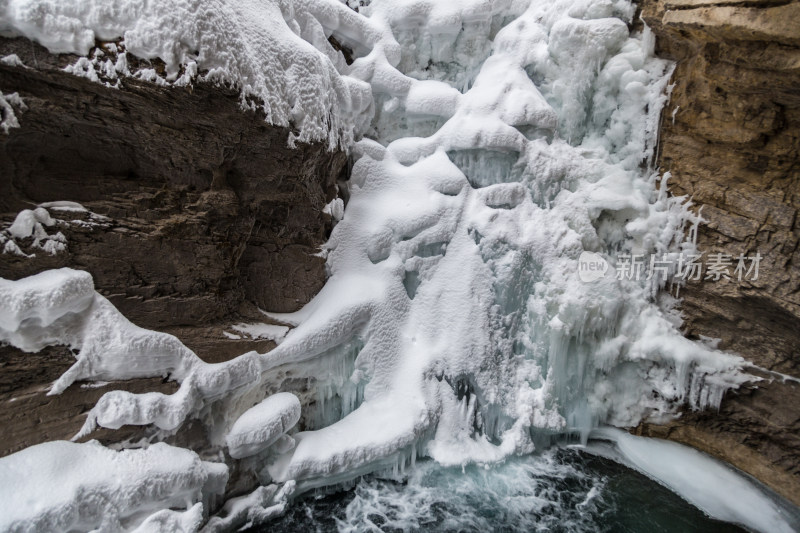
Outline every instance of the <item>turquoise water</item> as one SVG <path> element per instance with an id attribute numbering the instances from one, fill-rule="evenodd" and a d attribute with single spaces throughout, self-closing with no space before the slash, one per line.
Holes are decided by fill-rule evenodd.
<path id="1" fill-rule="evenodd" d="M 703 533 L 743 532 L 742 528 L 711 519 L 672 492 L 637 472 L 610 460 L 572 449 L 557 449 L 542 454 L 512 460 L 488 469 L 472 465 L 465 468 L 444 468 L 430 461 L 421 462 L 402 480 L 381 479 L 373 476 L 362 478 L 350 488 L 333 493 L 306 494 L 294 501 L 285 515 L 263 527 L 250 529 L 249 533 L 303 531 L 380 532 L 412 531 L 439 532 L 509 532 L 524 531 L 539 532 Z"/>

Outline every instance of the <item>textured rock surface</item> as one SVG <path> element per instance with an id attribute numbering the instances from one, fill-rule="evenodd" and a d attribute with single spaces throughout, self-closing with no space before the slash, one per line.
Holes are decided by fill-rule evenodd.
<path id="1" fill-rule="evenodd" d="M 677 60 L 671 101 L 663 113 L 660 146 L 660 168 L 672 172 L 671 192 L 690 195 L 707 222 L 700 230 L 697 244 L 706 253 L 754 256 L 758 251 L 762 256 L 758 280 L 704 281 L 692 283 L 681 293 L 687 335 L 721 338 L 720 347 L 740 354 L 761 368 L 800 377 L 800 230 L 796 216 L 800 205 L 800 2 L 779 0 L 743 1 L 684 0 L 642 1 L 642 16 L 657 36 L 657 54 Z M 800 505 L 800 383 L 776 379 L 727 396 L 719 413 L 689 414 L 668 428 L 645 427 L 644 431 L 683 441 L 720 457 L 745 470 Z"/>
<path id="2" fill-rule="evenodd" d="M 256 308 L 279 312 L 296 311 L 322 287 L 325 277 L 324 259 L 315 255 L 331 230 L 331 219 L 321 211 L 336 194 L 335 183 L 346 163 L 346 154 L 327 152 L 324 145 L 287 146 L 288 130 L 267 125 L 262 114 L 242 112 L 236 90 L 199 84 L 192 87 L 167 89 L 128 78 L 118 90 L 61 71 L 78 58 L 67 55 L 55 56 L 25 39 L 0 39 L 0 57 L 16 54 L 25 66 L 0 62 L 0 93 L 19 93 L 28 109 L 16 111 L 21 126 L 0 135 L 0 227 L 7 227 L 18 211 L 49 201 L 76 201 L 105 219 L 81 213 L 50 210 L 61 221 L 52 231 L 61 231 L 67 239 L 67 251 L 52 256 L 31 246 L 31 239 L 20 244 L 34 259 L 0 253 L 0 277 L 16 279 L 62 265 L 91 272 L 97 289 L 137 325 L 175 334 L 207 362 L 218 362 L 251 350 L 266 351 L 275 345 L 266 340 L 227 341 L 222 328 L 241 319 L 264 319 Z M 45 397 L 43 391 L 74 360 L 64 347 L 33 356 L 0 346 L 0 403 L 17 397 L 15 409 L 4 409 L 0 421 L 7 435 L 0 439 L 0 456 L 43 440 L 71 437 L 83 424 L 83 415 L 105 389 L 82 389 L 77 384 L 60 397 Z"/>
<path id="3" fill-rule="evenodd" d="M 0 41 L 0 57 L 15 52 L 29 68 L 0 64 L 0 89 L 5 93 L 18 92 L 29 109 L 19 114 L 21 127 L 0 138 L 0 210 L 7 218 L 34 203 L 62 200 L 78 201 L 94 212 L 111 218 L 111 227 L 99 231 L 71 226 L 64 232 L 70 244 L 68 253 L 51 258 L 13 261 L 4 256 L 0 276 L 17 277 L 65 263 L 92 272 L 97 287 L 132 320 L 145 327 L 205 323 L 233 312 L 243 298 L 272 311 L 295 311 L 323 286 L 325 261 L 314 256 L 331 226 L 320 211 L 335 194 L 335 180 L 345 161 L 344 153 L 328 153 L 321 144 L 294 150 L 287 148 L 288 130 L 266 125 L 262 114 L 241 112 L 237 92 L 198 84 L 193 88 L 167 90 L 148 83 L 127 79 L 123 90 L 115 90 L 60 72 L 57 67 L 75 60 L 72 56 L 53 56 L 23 40 Z"/>

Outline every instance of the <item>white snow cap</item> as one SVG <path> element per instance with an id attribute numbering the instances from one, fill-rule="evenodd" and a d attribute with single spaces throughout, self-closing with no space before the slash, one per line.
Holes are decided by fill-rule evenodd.
<path id="1" fill-rule="evenodd" d="M 29 238 L 33 239 L 32 246 L 42 250 L 50 255 L 54 255 L 66 249 L 66 237 L 59 231 L 53 232 L 49 234 L 45 228 L 56 226 L 56 221 L 44 207 L 38 207 L 34 210 L 26 209 L 20 212 L 10 226 L 0 233 L 0 244 L 4 244 L 2 253 L 11 253 L 22 256 L 33 257 L 22 252 L 18 241 L 24 240 Z"/>
<path id="2" fill-rule="evenodd" d="M 143 520 L 148 523 L 142 531 L 156 523 L 195 524 L 193 531 L 200 525 L 195 518 L 202 517 L 202 501 L 212 494 L 222 494 L 229 474 L 225 465 L 201 461 L 195 452 L 158 443 L 145 449 L 116 451 L 104 447 L 95 440 L 84 444 L 56 441 L 33 446 L 0 460 L 0 531 L 86 531 L 93 530 L 113 532 L 132 529 Z M 186 508 L 184 512 L 171 512 L 169 522 L 161 509 Z"/>
<path id="3" fill-rule="evenodd" d="M 15 282 L 0 278 L 0 341 L 11 342 L 10 336 L 18 331 L 23 322 L 45 328 L 67 313 L 80 313 L 90 305 L 95 295 L 92 276 L 86 272 L 63 268 L 44 272 Z M 30 351 L 37 351 L 42 348 L 38 342 L 20 342 L 19 347 L 24 350 L 31 346 Z"/>
<path id="4" fill-rule="evenodd" d="M 126 51 L 145 59 L 159 58 L 166 63 L 167 83 L 185 84 L 182 72 L 203 72 L 201 79 L 237 86 L 242 92 L 243 107 L 261 109 L 271 124 L 294 127 L 299 133 L 291 138 L 304 142 L 326 140 L 331 149 L 349 146 L 357 127 L 370 120 L 372 101 L 368 85 L 340 74 L 331 58 L 341 59 L 328 42 L 326 35 L 339 29 L 340 22 L 356 19 L 357 15 L 344 5 L 334 1 L 315 0 L 121 0 L 8 0 L 0 4 L 0 34 L 25 36 L 40 43 L 54 53 L 71 53 L 87 56 L 97 41 L 123 40 Z M 353 41 L 370 48 L 377 39 L 378 32 L 363 20 L 349 27 L 341 41 Z M 94 59 L 85 58 L 69 71 L 99 81 L 96 69 L 116 77 L 118 70 L 127 71 L 127 65 L 94 65 Z M 150 68 L 138 75 L 163 83 Z"/>
<path id="5" fill-rule="evenodd" d="M 235 458 L 239 459 L 253 455 L 267 448 L 296 424 L 300 420 L 301 408 L 299 399 L 291 393 L 277 393 L 267 398 L 257 405 L 248 410 L 237 419 L 227 436 L 226 440 L 230 455 Z"/>

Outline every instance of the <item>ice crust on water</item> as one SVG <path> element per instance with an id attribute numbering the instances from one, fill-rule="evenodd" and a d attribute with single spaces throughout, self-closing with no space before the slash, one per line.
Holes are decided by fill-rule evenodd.
<path id="1" fill-rule="evenodd" d="M 82 435 L 99 426 L 150 425 L 174 433 L 188 417 L 202 421 L 214 446 L 223 446 L 240 417 L 275 421 L 271 407 L 260 413 L 270 380 L 292 367 L 317 380 L 316 415 L 289 445 L 260 454 L 262 489 L 231 502 L 207 527 L 218 530 L 266 519 L 282 509 L 286 495 L 384 469 L 401 469 L 423 453 L 447 465 L 488 464 L 550 444 L 553 435 L 587 436 L 601 423 L 625 427 L 673 416 L 683 404 L 696 409 L 719 406 L 723 392 L 744 382 L 743 359 L 683 338 L 669 297 L 658 279 L 618 280 L 612 274 L 589 284 L 579 280 L 576 263 L 582 252 L 598 253 L 614 267 L 621 254 L 674 254 L 695 251 L 691 235 L 698 222 L 686 199 L 669 196 L 666 181 L 652 167 L 658 121 L 673 65 L 653 57 L 650 33 L 628 34 L 634 6 L 626 0 L 486 1 L 374 0 L 358 14 L 335 0 L 225 3 L 10 0 L 5 6 L 4 31 L 29 36 L 52 48 L 87 53 L 95 40 L 124 37 L 127 50 L 143 57 L 162 57 L 173 80 L 194 60 L 212 78 L 239 84 L 245 95 L 261 96 L 272 122 L 302 124 L 300 140 L 328 135 L 331 147 L 367 135 L 350 146 L 354 161 L 347 206 L 334 229 L 326 248 L 330 278 L 320 293 L 298 313 L 270 316 L 294 327 L 269 354 L 248 353 L 222 364 L 205 364 L 174 337 L 137 328 L 92 289 L 88 275 L 66 269 L 0 285 L 0 298 L 19 303 L 0 319 L 0 339 L 31 352 L 51 343 L 80 349 L 76 364 L 52 386 L 55 394 L 76 380 L 108 380 L 163 375 L 181 382 L 175 394 L 108 392 L 90 412 Z M 331 35 L 355 52 L 351 66 L 326 40 Z"/>
<path id="2" fill-rule="evenodd" d="M 207 502 L 212 495 L 223 493 L 228 476 L 227 467 L 223 464 L 201 461 L 195 452 L 158 443 L 144 449 L 114 451 L 95 441 L 79 444 L 61 441 L 55 441 L 33 446 L 0 460 L 0 530 L 14 532 L 65 531 L 96 531 L 113 532 L 131 530 L 142 524 L 137 531 L 196 531 L 203 519 L 203 501 Z M 184 509 L 186 511 L 164 511 L 169 508 Z"/>
<path id="3" fill-rule="evenodd" d="M 615 458 L 663 484 L 712 517 L 724 521 L 741 524 L 750 530 L 780 533 L 792 533 L 800 522 L 800 516 L 796 510 L 792 516 L 752 482 L 729 466 L 694 449 L 670 441 L 638 437 L 614 428 L 605 427 L 593 430 L 592 437 L 614 443 Z M 605 455 L 608 451 L 600 447 L 596 450 Z"/>
<path id="4" fill-rule="evenodd" d="M 236 420 L 226 438 L 226 442 L 231 456 L 238 459 L 250 456 L 264 450 L 276 441 L 289 430 L 300 420 L 301 406 L 299 399 L 291 393 L 277 393 L 267 398 L 257 405 L 249 409 Z"/>

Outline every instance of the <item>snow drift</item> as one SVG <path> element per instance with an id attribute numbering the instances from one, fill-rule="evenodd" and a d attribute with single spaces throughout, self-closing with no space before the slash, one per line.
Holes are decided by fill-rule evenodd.
<path id="1" fill-rule="evenodd" d="M 202 523 L 204 506 L 214 494 L 222 495 L 228 476 L 227 467 L 222 464 L 201 461 L 194 452 L 160 443 L 151 446 L 146 449 L 114 451 L 93 440 L 84 444 L 56 441 L 33 446 L 11 456 L 0 459 L 0 479 L 4 480 L 0 489 L 0 528 L 4 531 L 81 531 L 98 530 L 110 532 L 129 530 L 141 525 L 144 532 L 156 522 L 171 527 L 158 530 L 195 531 Z M 181 511 L 163 511 L 172 507 L 185 508 Z"/>

